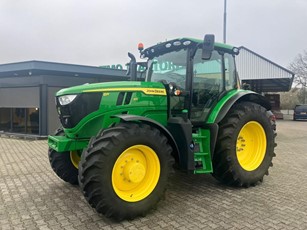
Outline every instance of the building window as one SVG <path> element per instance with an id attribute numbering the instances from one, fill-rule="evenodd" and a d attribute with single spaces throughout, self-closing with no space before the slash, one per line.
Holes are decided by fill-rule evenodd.
<path id="1" fill-rule="evenodd" d="M 13 113 L 12 120 L 13 123 L 12 128 L 12 132 L 17 133 L 26 133 L 25 126 L 26 121 L 25 116 L 25 108 L 14 108 L 12 109 Z"/>
<path id="2" fill-rule="evenodd" d="M 32 134 L 39 134 L 39 109 L 37 108 L 0 108 L 0 131 L 7 132 L 15 133 Z"/>
<path id="3" fill-rule="evenodd" d="M 11 131 L 11 109 L 9 108 L 0 108 L 0 131 L 9 132 Z"/>
<path id="4" fill-rule="evenodd" d="M 28 118 L 27 121 L 27 133 L 38 134 L 39 134 L 39 109 L 37 108 L 28 108 L 26 114 Z"/>

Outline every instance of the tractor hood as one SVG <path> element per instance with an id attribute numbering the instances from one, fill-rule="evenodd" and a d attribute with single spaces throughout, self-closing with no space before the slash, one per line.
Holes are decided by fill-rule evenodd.
<path id="1" fill-rule="evenodd" d="M 166 123 L 167 97 L 166 89 L 162 83 L 156 82 L 147 82 L 119 81 L 117 82 L 112 82 L 88 84 L 63 89 L 57 92 L 56 97 L 56 105 L 62 126 L 66 129 L 71 129 L 71 132 L 78 132 L 78 136 L 88 138 L 98 132 L 100 126 L 107 127 L 116 121 L 111 117 L 120 114 L 130 114 L 142 116 L 157 120 L 161 123 Z M 81 135 L 79 129 L 84 129 Z"/>
<path id="2" fill-rule="evenodd" d="M 63 89 L 57 92 L 56 96 L 59 96 L 77 94 L 95 92 L 115 92 L 124 91 L 126 92 L 139 91 L 149 95 L 166 95 L 166 91 L 162 83 L 156 82 L 145 82 L 125 81 L 120 81 L 116 82 L 97 83 L 91 84 L 86 84 L 72 87 Z"/>

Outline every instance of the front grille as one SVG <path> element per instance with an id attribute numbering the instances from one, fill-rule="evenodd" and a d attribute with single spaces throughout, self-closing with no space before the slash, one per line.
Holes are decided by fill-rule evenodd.
<path id="1" fill-rule="evenodd" d="M 97 93 L 83 93 L 78 95 L 71 103 L 67 105 L 61 106 L 59 102 L 58 97 L 56 99 L 56 103 L 57 109 L 61 123 L 64 128 L 72 128 L 76 126 L 84 117 L 93 112 L 98 110 L 102 96 L 102 95 L 101 91 Z"/>

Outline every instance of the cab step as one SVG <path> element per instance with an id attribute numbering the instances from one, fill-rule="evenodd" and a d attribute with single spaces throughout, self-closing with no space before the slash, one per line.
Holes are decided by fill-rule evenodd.
<path id="1" fill-rule="evenodd" d="M 194 174 L 198 174 L 211 173 L 213 172 L 211 157 L 210 148 L 210 130 L 204 129 L 198 129 L 197 132 L 192 134 L 192 136 L 194 144 L 194 157 L 195 167 Z"/>

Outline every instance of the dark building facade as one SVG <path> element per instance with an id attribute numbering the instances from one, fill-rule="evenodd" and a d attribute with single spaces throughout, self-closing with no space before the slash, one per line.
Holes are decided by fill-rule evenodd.
<path id="1" fill-rule="evenodd" d="M 9 64 L 4 64 L 0 65 L 0 132 L 44 136 L 53 133 L 60 125 L 55 107 L 54 98 L 56 92 L 63 88 L 88 83 L 112 81 L 127 80 L 126 72 L 122 70 L 109 69 L 96 67 L 77 65 L 37 61 L 22 62 Z"/>

